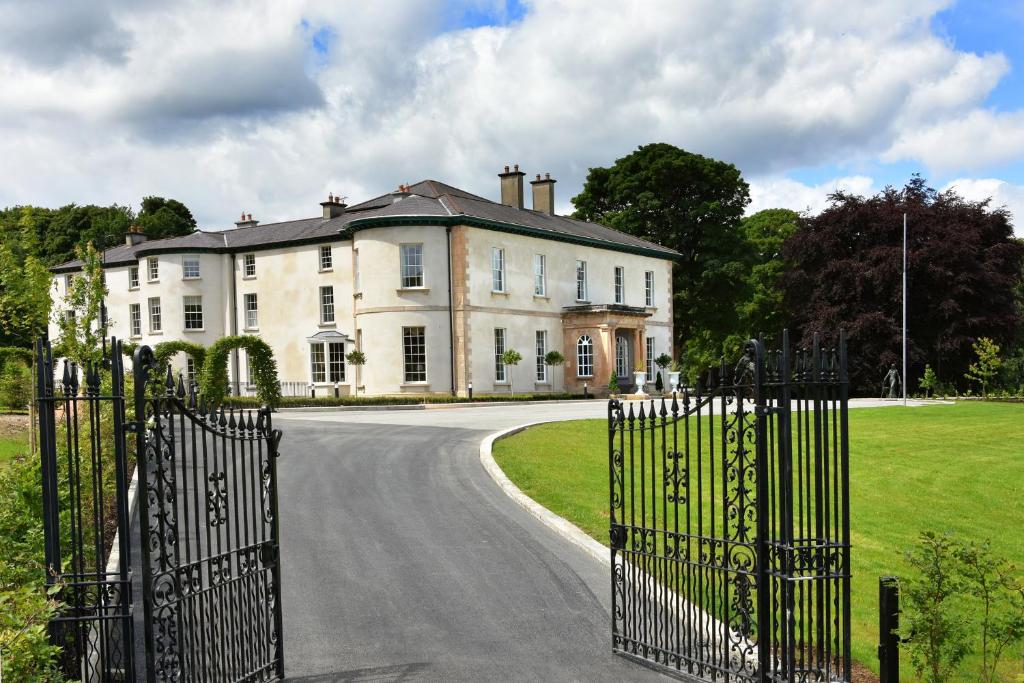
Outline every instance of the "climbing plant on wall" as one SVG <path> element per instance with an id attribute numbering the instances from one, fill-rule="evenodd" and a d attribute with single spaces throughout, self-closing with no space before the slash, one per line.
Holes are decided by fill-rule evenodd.
<path id="1" fill-rule="evenodd" d="M 209 403 L 221 404 L 228 393 L 228 379 L 227 366 L 230 350 L 243 349 L 246 353 L 253 380 L 256 386 L 258 398 L 264 403 L 273 406 L 278 404 L 281 396 L 276 363 L 271 349 L 261 338 L 251 335 L 238 335 L 221 338 L 206 350 L 206 355 L 199 381 L 201 393 Z"/>

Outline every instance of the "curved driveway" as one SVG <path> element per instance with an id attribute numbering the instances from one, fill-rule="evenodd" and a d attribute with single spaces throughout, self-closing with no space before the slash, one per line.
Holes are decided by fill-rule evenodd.
<path id="1" fill-rule="evenodd" d="M 508 498 L 487 475 L 479 461 L 479 443 L 489 432 L 529 422 L 604 416 L 605 402 L 480 407 L 414 411 L 281 412 L 274 423 L 285 431 L 279 462 L 286 670 L 291 681 L 330 683 L 338 681 L 580 681 L 667 680 L 660 675 L 610 654 L 609 570 L 560 538 Z M 891 402 L 851 401 L 851 407 L 895 404 Z"/>
<path id="2" fill-rule="evenodd" d="M 591 681 L 666 680 L 660 675 L 610 654 L 609 571 L 558 537 L 504 495 L 484 471 L 479 460 L 479 444 L 485 435 L 502 427 L 554 418 L 601 417 L 604 402 L 555 406 L 511 406 L 445 410 L 329 413 L 280 413 L 274 424 L 284 430 L 279 464 L 286 670 L 290 681 Z"/>

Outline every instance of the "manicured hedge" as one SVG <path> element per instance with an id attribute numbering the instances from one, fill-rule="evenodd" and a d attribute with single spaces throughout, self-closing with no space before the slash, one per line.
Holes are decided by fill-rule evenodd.
<path id="1" fill-rule="evenodd" d="M 384 406 L 394 406 L 428 404 L 470 403 L 468 398 L 443 395 L 428 395 L 424 396 L 344 396 L 340 397 L 326 396 L 312 398 L 308 397 L 285 397 L 280 400 L 278 407 Z M 558 393 L 541 393 L 537 394 L 502 394 L 474 396 L 472 403 L 484 403 L 522 401 L 580 400 L 585 397 L 580 394 Z M 262 404 L 257 397 L 226 397 L 224 407 L 257 407 Z M 595 398 L 592 394 L 586 398 Z"/>

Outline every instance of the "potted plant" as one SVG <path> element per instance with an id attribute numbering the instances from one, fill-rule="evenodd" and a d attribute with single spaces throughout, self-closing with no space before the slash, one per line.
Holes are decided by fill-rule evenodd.
<path id="1" fill-rule="evenodd" d="M 666 368 L 670 366 L 672 362 L 672 357 L 665 353 L 662 353 L 654 359 L 655 365 L 659 368 L 656 381 L 656 390 L 660 393 L 664 393 L 664 384 L 662 374 Z"/>
<path id="2" fill-rule="evenodd" d="M 673 393 L 677 392 L 679 388 L 679 380 L 682 367 L 678 361 L 673 360 L 670 367 L 671 367 L 669 374 L 670 390 Z"/>
<path id="3" fill-rule="evenodd" d="M 502 363 L 507 366 L 512 366 L 513 368 L 523 359 L 520 353 L 514 349 L 509 348 L 502 355 Z M 514 394 L 512 379 L 514 372 L 510 370 L 508 375 L 509 379 L 510 394 Z"/>
<path id="4" fill-rule="evenodd" d="M 634 378 L 636 386 L 636 393 L 642 396 L 646 395 L 644 390 L 647 378 L 646 368 L 642 365 L 637 365 L 634 371 Z"/>

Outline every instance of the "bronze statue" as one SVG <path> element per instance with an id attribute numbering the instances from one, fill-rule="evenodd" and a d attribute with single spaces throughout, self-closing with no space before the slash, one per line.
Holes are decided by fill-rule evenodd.
<path id="1" fill-rule="evenodd" d="M 897 386 L 901 386 L 901 380 L 895 363 L 893 363 L 883 381 L 883 387 L 882 391 L 883 397 L 893 399 L 898 398 Z"/>

